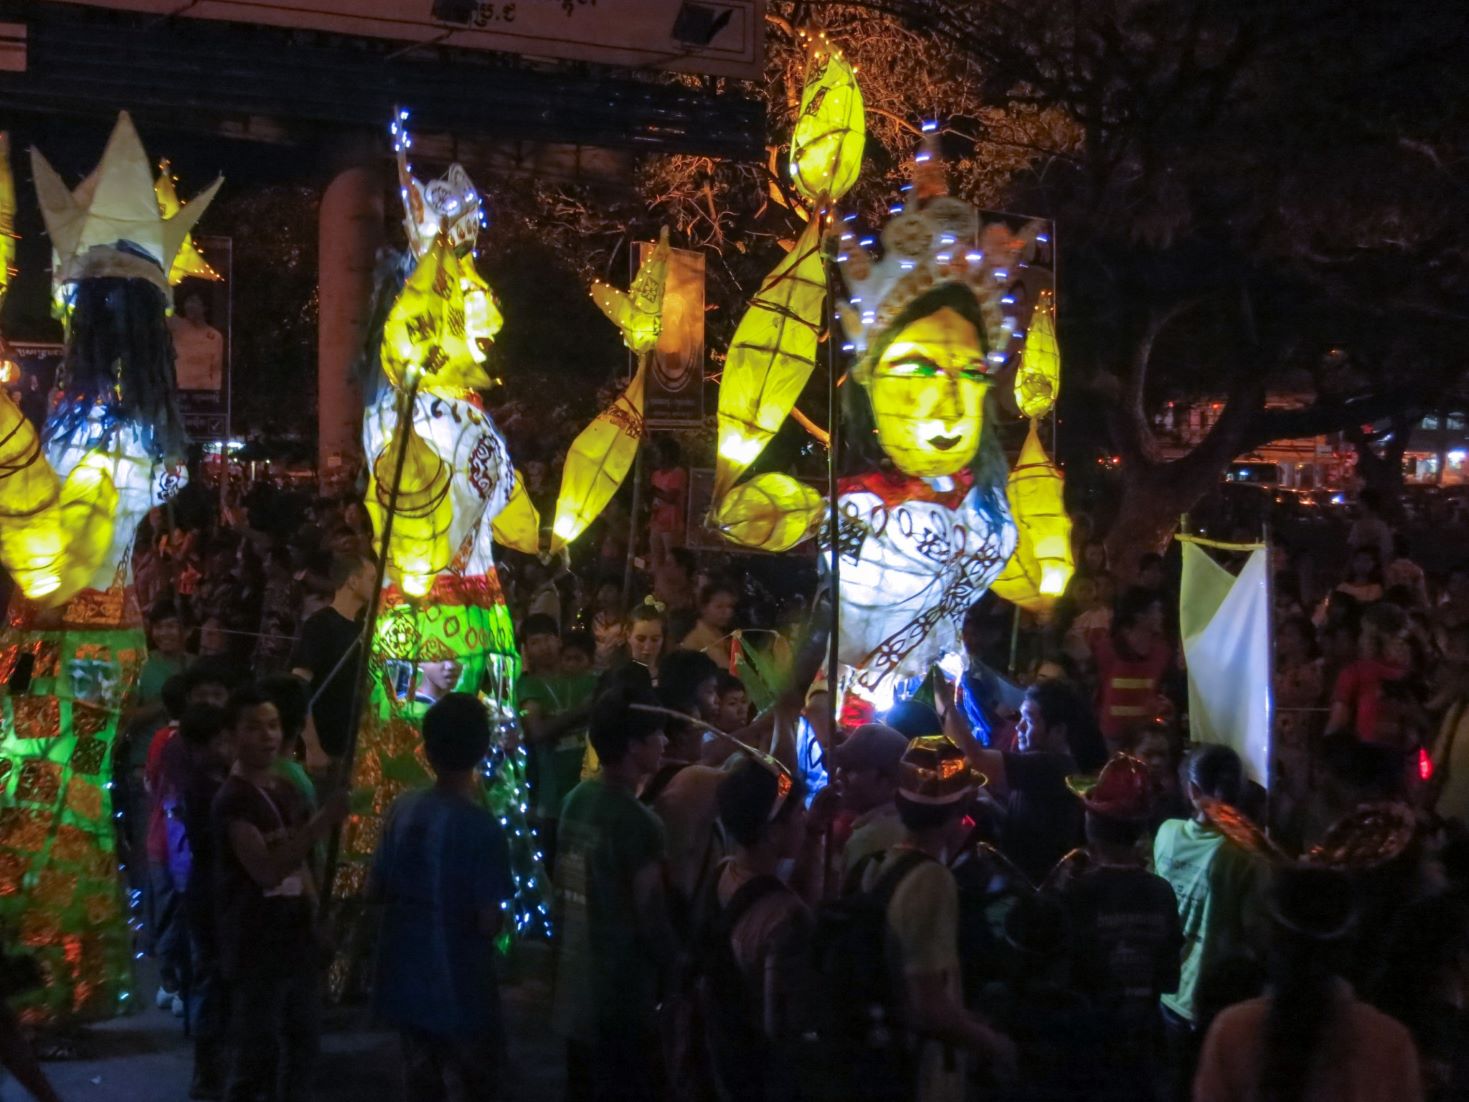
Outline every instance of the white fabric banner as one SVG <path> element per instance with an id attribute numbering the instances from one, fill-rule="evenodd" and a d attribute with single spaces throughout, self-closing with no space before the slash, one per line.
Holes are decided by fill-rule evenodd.
<path id="1" fill-rule="evenodd" d="M 1188 673 L 1191 738 L 1196 742 L 1228 745 L 1240 755 L 1249 778 L 1269 788 L 1272 706 L 1271 609 L 1268 552 L 1263 547 L 1252 552 L 1240 574 L 1233 577 L 1196 544 L 1184 542 L 1180 610 L 1180 625 Z"/>

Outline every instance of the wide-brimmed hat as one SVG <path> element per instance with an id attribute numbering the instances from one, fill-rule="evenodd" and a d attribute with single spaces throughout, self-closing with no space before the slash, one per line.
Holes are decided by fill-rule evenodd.
<path id="1" fill-rule="evenodd" d="M 971 767 L 963 752 L 947 737 L 940 735 L 926 735 L 910 740 L 898 766 L 898 789 L 902 797 L 915 803 L 934 805 L 950 804 L 972 797 L 976 789 L 986 784 L 988 779 Z"/>
<path id="2" fill-rule="evenodd" d="M 1153 808 L 1154 781 L 1146 764 L 1139 759 L 1120 752 L 1105 764 L 1095 782 L 1084 789 L 1070 777 L 1067 782 L 1073 793 L 1079 796 L 1087 811 L 1104 818 L 1133 822 L 1145 821 L 1151 816 Z"/>

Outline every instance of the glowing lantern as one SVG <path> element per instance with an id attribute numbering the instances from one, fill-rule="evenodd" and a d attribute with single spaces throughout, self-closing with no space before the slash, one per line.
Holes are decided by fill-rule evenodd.
<path id="1" fill-rule="evenodd" d="M 12 681 L 0 702 L 0 754 L 10 765 L 0 787 L 9 818 L 0 827 L 0 923 L 25 931 L 26 950 L 49 982 L 19 996 L 28 1021 L 79 1022 L 126 1012 L 133 982 L 130 932 L 119 889 L 120 861 L 109 774 L 118 740 L 119 718 L 131 698 L 147 650 L 130 586 L 131 553 L 138 523 L 151 506 L 162 504 L 184 481 L 168 462 L 182 435 L 174 400 L 173 358 L 165 327 L 169 273 L 213 190 L 181 209 L 160 210 L 151 164 L 127 115 L 120 115 L 97 169 L 71 190 L 39 152 L 32 151 L 33 176 L 53 255 L 53 287 L 64 304 L 67 350 L 44 430 L 38 435 L 8 400 L 0 399 L 0 557 L 20 588 L 7 613 L 6 647 L 0 650 L 0 681 Z M 6 166 L 0 166 L 0 293 L 10 270 L 13 194 Z M 23 655 L 33 663 L 24 685 L 10 678 Z"/>
<path id="2" fill-rule="evenodd" d="M 738 326 L 727 356 L 719 398 L 714 502 L 719 504 L 745 470 L 755 461 L 789 415 L 813 370 L 828 289 L 821 245 L 826 207 L 853 187 L 860 169 L 865 138 L 863 103 L 854 68 L 822 35 L 812 44 L 791 149 L 790 171 L 795 189 L 816 207 L 798 241 L 762 284 Z"/>
<path id="3" fill-rule="evenodd" d="M 1060 383 L 1060 358 L 1054 325 L 1054 300 L 1052 290 L 1046 289 L 1040 293 L 1033 313 L 1015 380 L 1015 398 L 1021 414 L 1033 419 L 1047 415 L 1059 397 Z"/>
<path id="4" fill-rule="evenodd" d="M 428 593 L 437 574 L 447 568 L 451 559 L 449 533 L 454 511 L 450 496 L 451 468 L 417 432 L 411 422 L 405 428 L 403 445 L 407 452 L 400 457 L 395 433 L 374 463 L 367 501 L 375 529 L 383 532 L 386 512 L 391 504 L 394 520 L 387 553 L 388 572 L 410 596 L 420 597 Z M 396 499 L 392 493 L 394 474 L 401 462 Z"/>
<path id="5" fill-rule="evenodd" d="M 191 232 L 184 237 L 168 275 L 170 284 L 176 285 L 186 278 L 194 278 L 212 281 L 221 281 L 222 277 L 212 267 L 197 249 Z M 159 175 L 155 183 L 155 192 L 160 214 L 166 219 L 172 218 L 182 210 L 183 205 L 178 196 L 168 159 L 159 162 Z"/>
<path id="6" fill-rule="evenodd" d="M 769 552 L 785 552 L 815 532 L 824 515 L 825 500 L 814 488 L 783 473 L 766 472 L 738 485 L 722 501 L 711 519 L 726 539 L 741 545 Z"/>
<path id="7" fill-rule="evenodd" d="M 539 514 L 526 489 L 520 471 L 514 470 L 514 481 L 509 498 L 504 507 L 491 521 L 493 539 L 502 545 L 527 554 L 536 554 L 539 550 Z"/>
<path id="8" fill-rule="evenodd" d="M 565 461 L 552 529 L 550 549 L 553 553 L 576 539 L 603 510 L 622 483 L 634 463 L 643 432 L 644 398 L 648 356 L 656 346 L 662 331 L 663 304 L 669 260 L 668 230 L 664 227 L 657 245 L 650 251 L 626 293 L 600 281 L 593 285 L 592 296 L 601 310 L 621 331 L 625 345 L 639 357 L 639 366 L 627 388 L 580 433 L 572 443 Z"/>
<path id="9" fill-rule="evenodd" d="M 487 346 L 498 330 L 500 318 L 487 287 L 475 271 L 471 260 L 462 260 L 455 253 L 446 235 L 441 235 L 415 267 L 391 309 L 383 330 L 381 361 L 384 372 L 394 387 L 418 384 L 431 390 L 446 391 L 489 387 L 493 382 L 483 368 Z"/>
<path id="10" fill-rule="evenodd" d="M 739 324 L 728 353 L 719 393 L 718 430 L 714 500 L 719 501 L 763 450 L 786 419 L 814 369 L 827 286 L 820 245 L 821 231 L 818 218 L 813 217 L 791 251 L 765 280 Z"/>
<path id="11" fill-rule="evenodd" d="M 481 201 L 462 166 L 452 165 L 445 177 L 425 184 L 412 174 L 407 158 L 406 110 L 393 119 L 408 242 L 417 265 L 403 286 L 381 285 L 378 302 L 395 293 L 378 351 L 388 386 L 378 386 L 363 415 L 363 448 L 373 477 L 366 502 L 380 537 L 393 510 L 384 559 L 390 581 L 379 594 L 368 657 L 371 694 L 361 709 L 351 778 L 354 812 L 344 825 L 332 894 L 339 901 L 339 943 L 348 947 L 370 942 L 360 933 L 364 885 L 383 826 L 383 813 L 399 793 L 432 781 L 421 734 L 422 717 L 431 703 L 423 671 L 431 663 L 457 666 L 457 679 L 438 669 L 446 684 L 481 695 L 500 733 L 513 725 L 518 653 L 494 561 L 494 537 L 534 552 L 539 523 L 496 426 L 475 392 L 488 384 L 487 347 L 503 321 L 493 296 L 468 255 L 481 225 Z M 508 738 L 498 742 L 478 796 L 507 829 L 515 890 L 499 945 L 544 929 L 539 904 L 543 873 L 521 809 L 527 804 L 523 751 Z M 344 958 L 331 971 L 335 995 L 363 962 Z M 383 264 L 378 275 L 395 282 L 400 268 Z M 413 670 L 406 694 L 397 675 Z"/>
<path id="12" fill-rule="evenodd" d="M 591 293 L 598 307 L 620 329 L 625 346 L 642 358 L 655 347 L 662 332 L 662 314 L 669 260 L 668 230 L 665 226 L 661 231 L 659 242 L 641 265 L 627 293 L 601 281 L 594 282 Z"/>
<path id="13" fill-rule="evenodd" d="M 128 113 L 122 111 L 96 171 L 75 189 L 69 189 L 38 150 L 32 150 L 32 165 L 38 198 L 53 247 L 53 282 L 56 286 L 94 276 L 146 278 L 167 292 L 169 275 L 184 242 L 222 184 L 222 177 L 169 217 L 161 214 L 151 167 Z M 129 250 L 116 249 L 119 241 L 128 242 Z"/>
<path id="14" fill-rule="evenodd" d="M 1071 539 L 1071 522 L 1064 508 L 1064 478 L 1046 454 L 1038 436 L 1036 422 L 1032 421 L 1030 430 L 1007 483 L 1007 494 L 1018 530 L 1018 543 L 1014 554 L 991 588 L 1000 596 L 1029 611 L 1046 614 L 1066 589 L 1074 570 Z"/>
<path id="15" fill-rule="evenodd" d="M 791 143 L 790 172 L 793 185 L 804 198 L 821 205 L 845 196 L 858 179 L 865 142 L 865 124 L 863 99 L 853 66 L 821 35 L 809 51 L 798 118 Z"/>
<path id="16" fill-rule="evenodd" d="M 642 435 L 646 363 L 642 363 L 628 386 L 612 405 L 598 415 L 574 440 L 566 456 L 553 524 L 550 548 L 553 553 L 576 539 L 611 500 L 634 462 Z"/>

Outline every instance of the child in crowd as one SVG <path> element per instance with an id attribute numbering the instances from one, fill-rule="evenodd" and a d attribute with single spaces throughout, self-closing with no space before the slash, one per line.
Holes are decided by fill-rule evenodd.
<path id="1" fill-rule="evenodd" d="M 148 656 L 139 675 L 137 699 L 140 704 L 159 703 L 163 685 L 167 679 L 183 671 L 189 662 L 185 649 L 186 633 L 183 617 L 172 600 L 164 600 L 155 604 L 149 611 L 147 619 L 147 631 L 150 647 Z"/>
<path id="2" fill-rule="evenodd" d="M 409 1098 L 496 1098 L 501 1078 L 505 1044 L 494 965 L 494 940 L 502 925 L 504 904 L 514 893 L 506 835 L 494 814 L 484 805 L 477 770 L 491 747 L 489 712 L 473 694 L 449 693 L 430 707 L 423 720 L 424 750 L 435 776 L 434 786 L 400 795 L 389 810 L 372 869 L 368 895 L 385 905 L 374 994 L 377 1015 L 400 1031 Z"/>
<path id="3" fill-rule="evenodd" d="M 621 588 L 616 582 L 604 581 L 597 586 L 591 618 L 590 630 L 595 641 L 594 668 L 601 671 L 611 668 L 625 647 L 627 630 L 626 619 L 622 611 Z"/>
<path id="4" fill-rule="evenodd" d="M 573 677 L 591 674 L 595 683 L 595 644 L 591 634 L 581 631 L 570 631 L 561 636 L 560 673 L 563 677 Z"/>
<path id="5" fill-rule="evenodd" d="M 728 666 L 730 641 L 729 636 L 739 598 L 739 590 L 732 582 L 712 581 L 702 588 L 699 596 L 698 619 L 692 630 L 685 635 L 680 644 L 680 649 L 702 651 L 722 666 Z"/>
<path id="6" fill-rule="evenodd" d="M 303 1102 L 312 1095 L 312 1076 L 319 1038 L 322 953 L 315 936 L 315 887 L 305 861 L 312 850 L 347 813 L 346 797 L 340 793 L 313 816 L 299 790 L 276 771 L 282 737 L 280 716 L 272 699 L 254 686 L 235 691 L 226 713 L 235 748 L 235 762 L 214 800 L 210 814 L 219 854 L 214 888 L 221 974 L 232 992 L 231 1033 L 234 1048 L 226 1102 L 252 1102 L 260 1093 L 273 1093 L 278 1102 Z"/>
<path id="7" fill-rule="evenodd" d="M 750 721 L 751 704 L 749 696 L 744 684 L 739 678 L 727 672 L 721 671 L 717 680 L 718 710 L 715 725 L 728 734 L 747 726 Z"/>
<path id="8" fill-rule="evenodd" d="M 1229 956 L 1250 950 L 1255 930 L 1251 928 L 1252 917 L 1259 915 L 1259 895 L 1265 881 L 1260 861 L 1224 836 L 1203 813 L 1206 798 L 1237 806 L 1244 787 L 1243 765 L 1238 755 L 1226 746 L 1208 745 L 1195 750 L 1187 762 L 1187 794 L 1194 807 L 1193 818 L 1166 820 L 1154 838 L 1154 868 L 1174 889 L 1185 940 L 1177 989 L 1161 997 L 1165 1027 L 1176 1053 L 1191 1048 L 1200 1018 L 1199 993 L 1201 978 Z"/>

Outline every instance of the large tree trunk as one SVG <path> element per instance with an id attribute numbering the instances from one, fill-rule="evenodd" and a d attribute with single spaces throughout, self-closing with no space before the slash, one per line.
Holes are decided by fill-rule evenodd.
<path id="1" fill-rule="evenodd" d="M 1178 463 L 1150 464 L 1138 462 L 1123 468 L 1123 490 L 1118 510 L 1105 541 L 1112 572 L 1122 581 L 1129 581 L 1136 576 L 1139 558 L 1146 553 L 1163 553 L 1177 528 L 1182 516 L 1210 491 L 1220 475 L 1217 467 L 1191 469 Z"/>

